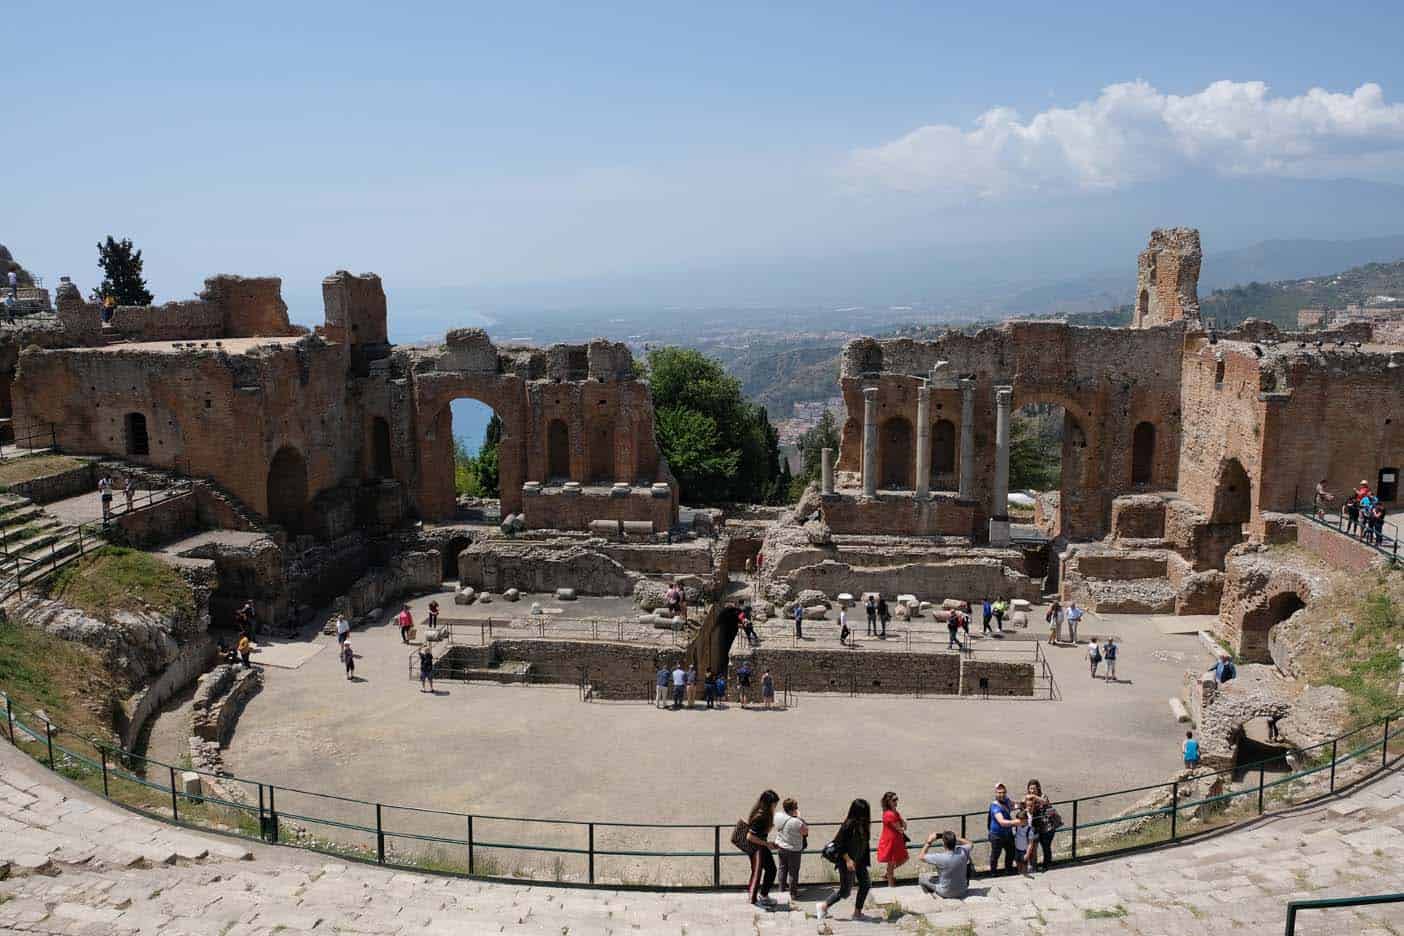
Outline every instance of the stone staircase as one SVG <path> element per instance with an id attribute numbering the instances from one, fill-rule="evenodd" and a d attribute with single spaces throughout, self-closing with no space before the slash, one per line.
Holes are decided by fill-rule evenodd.
<path id="1" fill-rule="evenodd" d="M 21 573 L 25 584 L 41 573 L 45 574 L 79 556 L 80 538 L 77 528 L 50 515 L 28 498 L 9 494 L 0 494 L 0 595 L 7 595 L 19 585 Z"/>

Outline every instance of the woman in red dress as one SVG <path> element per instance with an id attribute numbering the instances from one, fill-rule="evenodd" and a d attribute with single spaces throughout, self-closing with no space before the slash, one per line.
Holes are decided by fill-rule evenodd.
<path id="1" fill-rule="evenodd" d="M 890 791 L 883 795 L 881 802 L 882 810 L 882 828 L 877 849 L 877 860 L 886 864 L 886 881 L 889 888 L 895 887 L 895 870 L 910 860 L 906 842 L 906 824 L 897 809 L 898 795 Z"/>

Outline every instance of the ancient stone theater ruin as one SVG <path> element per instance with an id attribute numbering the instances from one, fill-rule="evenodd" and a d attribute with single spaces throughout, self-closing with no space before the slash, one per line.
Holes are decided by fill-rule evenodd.
<path id="1" fill-rule="evenodd" d="M 1363 574 L 1391 562 L 1392 540 L 1369 545 L 1309 516 L 1318 481 L 1339 496 L 1365 480 L 1391 510 L 1397 502 L 1404 429 L 1394 421 L 1404 402 L 1404 348 L 1378 339 L 1372 322 L 1294 334 L 1254 320 L 1222 331 L 1199 312 L 1199 232 L 1156 229 L 1138 260 L 1132 327 L 1078 327 L 1059 321 L 1013 320 L 973 333 L 950 331 L 932 340 L 864 337 L 848 342 L 841 357 L 841 446 L 824 452 L 822 477 L 791 508 L 689 506 L 659 448 L 647 375 L 625 345 L 604 340 L 539 348 L 495 344 L 481 329 L 451 330 L 440 344 L 396 347 L 387 340 L 387 303 L 379 276 L 338 271 L 322 282 L 325 322 L 311 331 L 290 323 L 278 279 L 215 275 L 195 300 L 116 310 L 109 321 L 66 279 L 53 294 L 24 280 L 16 320 L 0 325 L 0 427 L 8 453 L 30 448 L 62 464 L 11 484 L 2 508 L 16 518 L 0 566 L 17 617 L 71 622 L 76 611 L 20 591 L 111 540 L 159 555 L 191 585 L 195 610 L 166 631 L 123 622 L 63 627 L 114 654 L 109 626 L 142 650 L 121 660 L 129 675 L 116 732 L 125 744 L 168 698 L 213 665 L 216 636 L 244 628 L 317 650 L 343 619 L 377 634 L 405 601 L 442 598 L 439 625 L 416 634 L 441 680 L 574 684 L 583 700 L 652 698 L 655 672 L 681 665 L 730 674 L 742 663 L 778 675 L 784 693 L 1062 700 L 1058 681 L 1087 676 L 1078 651 L 1041 642 L 1043 611 L 1055 598 L 1091 612 L 1083 637 L 1119 637 L 1133 619 L 1203 618 L 1171 652 L 1177 707 L 1202 733 L 1205 764 L 1232 765 L 1254 721 L 1270 718 L 1289 746 L 1314 744 L 1344 723 L 1341 690 L 1305 684 L 1310 612 L 1330 595 L 1332 570 Z M 489 405 L 501 420 L 499 499 L 457 497 L 450 404 L 465 397 Z M 1011 509 L 1015 414 L 1023 406 L 1061 413 L 1061 471 L 1056 490 L 1039 492 L 1028 514 Z M 264 678 L 222 671 L 201 681 L 191 758 L 217 766 L 239 711 Z M 951 622 L 990 599 L 1010 601 L 1006 640 L 956 643 Z M 891 606 L 893 635 L 837 642 L 838 614 L 861 632 L 868 594 Z M 98 530 L 94 493 L 101 478 L 148 493 Z M 1215 681 L 1198 630 L 1241 667 L 1238 681 Z M 740 610 L 749 606 L 757 635 L 744 640 Z M 1153 709 L 1179 735 L 1160 694 Z"/>

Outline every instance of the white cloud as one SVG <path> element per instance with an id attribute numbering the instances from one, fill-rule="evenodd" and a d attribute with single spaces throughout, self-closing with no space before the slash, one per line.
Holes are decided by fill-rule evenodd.
<path id="1" fill-rule="evenodd" d="M 1192 169 L 1231 174 L 1261 174 L 1302 177 L 1404 173 L 1404 104 L 1386 104 L 1381 86 L 1368 82 L 1347 95 L 1314 88 L 1297 97 L 1272 97 L 1266 83 L 1220 81 L 1187 96 L 1163 94 L 1143 80 L 1109 85 L 1097 98 L 1068 108 L 1050 108 L 1023 122 L 1014 110 L 998 106 L 982 114 L 971 129 L 939 124 L 920 127 L 891 142 L 853 153 L 846 168 L 854 178 L 891 188 L 995 196 L 1013 192 L 1114 189 Z"/>

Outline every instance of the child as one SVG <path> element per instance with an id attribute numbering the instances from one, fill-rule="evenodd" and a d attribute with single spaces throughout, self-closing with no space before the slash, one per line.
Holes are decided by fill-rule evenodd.
<path id="1" fill-rule="evenodd" d="M 763 671 L 761 679 L 761 686 L 762 698 L 765 708 L 769 709 L 773 708 L 774 700 L 774 681 L 768 669 Z"/>
<path id="2" fill-rule="evenodd" d="M 349 680 L 353 679 L 355 666 L 354 657 L 354 652 L 349 638 L 342 643 L 341 654 L 346 671 L 346 678 Z"/>
<path id="3" fill-rule="evenodd" d="M 779 855 L 778 887 L 790 894 L 792 904 L 797 901 L 802 853 L 807 843 L 808 826 L 798 815 L 798 804 L 794 798 L 786 798 L 782 804 L 782 811 L 775 813 L 774 839 Z"/>
<path id="4" fill-rule="evenodd" d="M 727 681 L 724 674 L 717 674 L 715 681 L 716 708 L 723 708 L 723 703 L 726 697 Z"/>
<path id="5" fill-rule="evenodd" d="M 1016 823 L 1014 830 L 1015 862 L 1019 875 L 1029 875 L 1028 869 L 1033 850 L 1037 847 L 1037 836 L 1033 831 L 1033 820 L 1028 798 L 1014 810 L 1013 818 Z"/>
<path id="6" fill-rule="evenodd" d="M 840 631 L 839 635 L 840 645 L 847 645 L 851 632 L 847 623 L 846 609 L 841 608 L 839 614 Z"/>
<path id="7" fill-rule="evenodd" d="M 1183 743 L 1182 748 L 1184 767 L 1191 770 L 1197 768 L 1200 760 L 1199 747 L 1199 743 L 1194 737 L 1192 731 L 1186 731 L 1186 739 Z"/>

